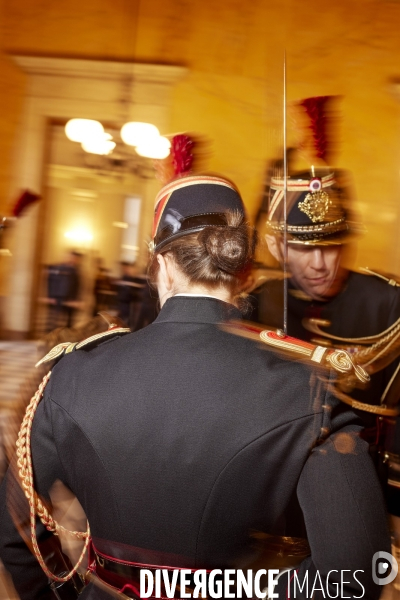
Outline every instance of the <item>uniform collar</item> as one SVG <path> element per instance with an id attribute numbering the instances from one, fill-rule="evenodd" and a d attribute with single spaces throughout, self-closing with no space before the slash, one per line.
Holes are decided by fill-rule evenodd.
<path id="1" fill-rule="evenodd" d="M 235 306 L 212 297 L 206 296 L 174 296 L 166 301 L 154 323 L 167 322 L 188 322 L 211 323 L 218 323 L 229 320 L 236 319 L 241 319 L 241 313 Z"/>

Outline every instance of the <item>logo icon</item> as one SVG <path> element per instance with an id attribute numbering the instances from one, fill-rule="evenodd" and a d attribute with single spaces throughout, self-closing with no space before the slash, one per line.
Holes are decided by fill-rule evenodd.
<path id="1" fill-rule="evenodd" d="M 384 551 L 380 551 L 373 554 L 372 565 L 372 577 L 375 584 L 381 585 L 385 585 L 391 583 L 396 577 L 398 573 L 398 565 L 396 560 L 394 556 Z"/>

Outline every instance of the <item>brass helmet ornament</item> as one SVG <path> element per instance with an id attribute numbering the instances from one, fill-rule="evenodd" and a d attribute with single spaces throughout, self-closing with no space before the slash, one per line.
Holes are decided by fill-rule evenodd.
<path id="1" fill-rule="evenodd" d="M 286 185 L 286 234 L 288 244 L 323 245 L 343 244 L 347 242 L 356 234 L 360 233 L 360 228 L 349 212 L 349 205 L 353 195 L 350 174 L 343 170 L 333 169 L 327 165 L 329 151 L 328 136 L 328 126 L 329 122 L 327 108 L 333 97 L 325 96 L 305 99 L 298 104 L 307 117 L 312 136 L 313 156 L 311 160 L 315 163 L 307 170 L 288 174 L 286 181 L 283 176 L 270 178 L 270 199 L 267 222 L 267 229 L 270 233 L 278 235 L 285 231 L 284 211 L 285 187 Z"/>

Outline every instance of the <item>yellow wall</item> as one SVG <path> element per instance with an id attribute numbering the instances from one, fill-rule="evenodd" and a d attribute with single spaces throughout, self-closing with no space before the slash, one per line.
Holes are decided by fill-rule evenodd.
<path id="1" fill-rule="evenodd" d="M 400 164 L 400 101 L 393 96 L 389 80 L 400 72 L 400 1 L 386 0 L 307 0 L 306 4 L 293 0 L 219 0 L 196 2 L 192 0 L 72 0 L 2 0 L 2 30 L 0 64 L 2 91 L 0 98 L 0 209 L 7 202 L 13 139 L 24 93 L 24 78 L 4 53 L 12 53 L 183 64 L 190 69 L 189 76 L 176 86 L 173 97 L 170 131 L 197 131 L 212 141 L 212 155 L 207 166 L 231 177 L 239 185 L 251 215 L 255 215 L 266 163 L 280 151 L 282 141 L 281 126 L 283 53 L 287 55 L 287 95 L 289 101 L 316 95 L 341 94 L 340 150 L 337 163 L 353 171 L 359 203 L 369 234 L 360 244 L 358 263 L 400 274 L 400 244 L 398 233 L 400 222 L 399 168 Z"/>
<path id="2" fill-rule="evenodd" d="M 24 89 L 25 91 L 25 77 L 21 71 L 16 67 L 12 61 L 4 52 L 0 52 L 0 162 L 0 215 L 4 212 L 9 199 L 8 197 L 12 167 L 14 141 L 19 118 L 22 108 Z M 4 50 L 5 44 L 5 39 L 6 25 L 5 20 L 6 4 L 5 0 L 0 0 L 0 48 Z"/>

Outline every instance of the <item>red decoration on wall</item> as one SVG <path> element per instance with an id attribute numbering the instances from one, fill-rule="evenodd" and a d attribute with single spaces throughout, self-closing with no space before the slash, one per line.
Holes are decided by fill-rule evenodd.
<path id="1" fill-rule="evenodd" d="M 33 203 L 41 198 L 41 196 L 28 190 L 24 190 L 21 194 L 14 205 L 12 211 L 13 216 L 20 217 L 27 207 Z"/>

